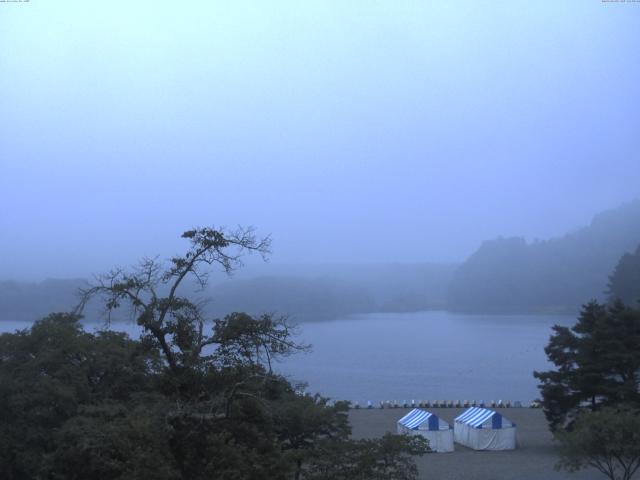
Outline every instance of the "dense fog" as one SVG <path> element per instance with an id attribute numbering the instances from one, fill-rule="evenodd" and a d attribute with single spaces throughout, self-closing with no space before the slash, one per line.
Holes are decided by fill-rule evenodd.
<path id="1" fill-rule="evenodd" d="M 595 2 L 533 3 L 498 2 L 485 4 L 470 2 L 410 2 L 397 9 L 383 3 L 372 5 L 286 2 L 231 5 L 196 3 L 183 8 L 148 2 L 129 3 L 126 16 L 109 3 L 49 2 L 4 5 L 0 14 L 0 42 L 11 47 L 0 51 L 0 85 L 0 193 L 3 207 L 0 211 L 0 279 L 28 281 L 81 278 L 152 255 L 166 258 L 183 250 L 179 234 L 192 226 L 251 225 L 273 238 L 272 266 L 281 270 L 290 265 L 359 264 L 460 264 L 486 241 L 500 236 L 547 240 L 588 225 L 595 214 L 638 198 L 639 179 L 637 23 L 640 10 Z"/>
<path id="2" fill-rule="evenodd" d="M 637 478 L 640 461 L 640 0 L 405 0 L 306 0 L 162 1 L 0 0 L 0 479 L 314 480 L 557 479 Z"/>

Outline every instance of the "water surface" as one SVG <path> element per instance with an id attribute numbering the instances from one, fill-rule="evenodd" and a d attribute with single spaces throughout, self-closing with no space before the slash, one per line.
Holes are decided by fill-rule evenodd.
<path id="1" fill-rule="evenodd" d="M 332 398 L 358 401 L 363 405 L 366 401 L 403 400 L 520 400 L 527 403 L 538 396 L 537 383 L 531 372 L 549 368 L 544 351 L 553 324 L 570 325 L 575 322 L 575 317 L 546 315 L 478 315 L 458 314 L 442 311 L 393 314 L 363 314 L 339 320 L 299 324 L 297 340 L 312 344 L 312 352 L 295 355 L 280 362 L 275 368 L 294 381 L 307 381 L 309 393 L 319 392 Z M 112 329 L 127 331 L 131 336 L 137 336 L 140 328 L 133 323 L 112 323 Z M 0 331 L 11 331 L 30 326 L 25 322 L 0 322 Z M 90 323 L 86 328 L 91 331 L 99 327 Z"/>
<path id="2" fill-rule="evenodd" d="M 330 322 L 301 324 L 300 338 L 313 344 L 313 353 L 296 356 L 281 363 L 279 368 L 294 380 L 299 379 L 309 381 L 309 391 L 360 402 L 388 400 L 435 400 L 440 399 L 513 400 L 530 401 L 539 397 L 536 380 L 532 376 L 533 370 L 543 370 L 549 367 L 544 351 L 554 324 L 570 325 L 575 322 L 575 317 L 543 315 L 501 315 L 497 316 L 457 314 L 441 311 L 398 314 L 368 314 Z"/>

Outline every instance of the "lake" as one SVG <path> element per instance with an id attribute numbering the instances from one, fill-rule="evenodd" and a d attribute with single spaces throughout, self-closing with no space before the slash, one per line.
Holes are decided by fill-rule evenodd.
<path id="1" fill-rule="evenodd" d="M 367 402 L 417 400 L 517 400 L 528 402 L 538 397 L 537 383 L 531 372 L 549 368 L 544 351 L 554 324 L 571 325 L 577 320 L 572 316 L 542 315 L 472 315 L 438 311 L 429 312 L 364 314 L 327 322 L 305 323 L 298 326 L 298 341 L 312 344 L 312 352 L 295 355 L 280 362 L 274 367 L 293 381 L 307 381 L 309 393 L 319 392 L 332 398 L 359 401 L 362 406 Z M 0 322 L 0 331 L 8 331 L 29 327 L 26 322 Z M 129 332 L 132 336 L 137 335 L 138 327 L 132 323 L 114 323 L 111 328 Z M 89 324 L 88 331 L 97 328 Z"/>

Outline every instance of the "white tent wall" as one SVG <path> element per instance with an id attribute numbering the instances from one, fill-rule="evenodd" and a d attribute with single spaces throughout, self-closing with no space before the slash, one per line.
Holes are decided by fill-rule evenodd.
<path id="1" fill-rule="evenodd" d="M 453 430 L 447 422 L 428 412 L 415 409 L 397 422 L 397 434 L 420 435 L 429 440 L 429 446 L 432 451 L 439 453 L 451 452 L 454 451 L 454 439 Z M 431 422 L 428 422 L 426 418 L 423 420 L 418 420 L 420 423 L 416 425 L 410 422 L 413 428 L 403 425 L 403 421 L 413 414 L 429 415 Z M 437 422 L 434 426 L 434 420 Z"/>
<path id="2" fill-rule="evenodd" d="M 439 453 L 454 452 L 454 434 L 453 429 L 449 428 L 445 430 L 430 431 L 428 430 L 411 430 L 398 424 L 398 434 L 417 435 L 422 436 L 429 441 L 429 448 L 433 451 Z"/>
<path id="3" fill-rule="evenodd" d="M 429 446 L 432 451 L 439 453 L 454 452 L 453 429 L 446 429 L 448 430 L 430 431 L 417 430 L 417 434 L 422 435 L 429 441 Z"/>
<path id="4" fill-rule="evenodd" d="M 481 408 L 471 408 L 458 417 L 454 421 L 454 438 L 455 442 L 476 450 L 510 450 L 516 448 L 516 427 L 513 423 L 496 412 Z"/>
<path id="5" fill-rule="evenodd" d="M 516 429 L 512 427 L 511 428 L 493 429 L 472 429 L 470 436 L 471 443 L 476 446 L 475 450 L 510 450 L 515 449 L 516 443 Z"/>
<path id="6" fill-rule="evenodd" d="M 516 445 L 516 427 L 510 427 L 498 429 L 486 428 L 476 428 L 464 424 L 456 423 L 454 427 L 454 441 L 460 444 L 476 450 L 508 450 L 515 449 Z"/>

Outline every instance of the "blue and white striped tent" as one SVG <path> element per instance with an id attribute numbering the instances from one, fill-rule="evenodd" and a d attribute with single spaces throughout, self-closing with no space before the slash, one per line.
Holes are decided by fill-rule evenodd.
<path id="1" fill-rule="evenodd" d="M 516 425 L 512 422 L 505 418 L 498 412 L 489 409 L 478 407 L 471 407 L 454 419 L 454 438 L 456 442 L 476 450 L 507 450 L 516 448 Z"/>
<path id="2" fill-rule="evenodd" d="M 398 434 L 420 435 L 429 440 L 429 445 L 432 451 L 439 452 L 449 452 L 453 451 L 453 431 L 451 427 L 448 423 L 432 413 L 421 409 L 413 409 L 399 420 L 398 419 L 397 430 Z"/>

